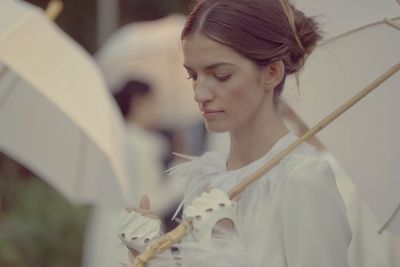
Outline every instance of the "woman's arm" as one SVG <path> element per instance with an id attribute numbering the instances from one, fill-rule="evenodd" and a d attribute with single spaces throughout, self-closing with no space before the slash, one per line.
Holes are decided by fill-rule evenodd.
<path id="1" fill-rule="evenodd" d="M 290 267 L 344 267 L 348 266 L 348 248 L 351 238 L 351 232 L 346 213 L 343 201 L 338 191 L 333 172 L 327 163 L 322 159 L 318 157 L 309 157 L 301 160 L 288 169 L 289 171 L 285 186 L 282 206 L 283 234 L 287 264 Z"/>

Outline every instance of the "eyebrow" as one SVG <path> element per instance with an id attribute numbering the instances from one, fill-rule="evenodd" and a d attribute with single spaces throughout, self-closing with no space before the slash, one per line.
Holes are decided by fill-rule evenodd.
<path id="1" fill-rule="evenodd" d="M 230 66 L 234 66 L 234 64 L 223 62 L 219 62 L 217 63 L 216 63 L 209 65 L 204 68 L 204 70 L 208 70 L 216 68 L 220 66 L 226 65 Z M 187 69 L 188 69 L 192 70 L 193 69 L 188 66 L 184 64 L 182 65 Z"/>

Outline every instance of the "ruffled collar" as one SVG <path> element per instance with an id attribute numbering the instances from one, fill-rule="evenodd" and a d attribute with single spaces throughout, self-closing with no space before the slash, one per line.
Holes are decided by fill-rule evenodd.
<path id="1" fill-rule="evenodd" d="M 260 158 L 254 161 L 249 164 L 238 169 L 232 170 L 227 170 L 226 168 L 228 155 L 224 155 L 223 163 L 221 168 L 221 172 L 226 174 L 215 177 L 211 182 L 210 187 L 218 187 L 227 191 L 231 190 L 233 187 L 246 177 L 250 175 L 256 171 L 260 168 L 267 162 L 273 159 L 278 153 L 284 149 L 298 138 L 291 131 L 289 133 L 277 141 L 269 151 L 264 155 Z M 229 177 L 235 179 L 226 179 Z"/>
<path id="2" fill-rule="evenodd" d="M 189 157 L 189 161 L 178 165 L 169 170 L 171 175 L 188 179 L 188 181 L 184 197 L 177 210 L 173 218 L 174 219 L 176 215 L 185 203 L 189 203 L 197 196 L 211 187 L 217 187 L 228 192 L 230 190 L 239 183 L 246 177 L 259 169 L 263 165 L 284 149 L 299 137 L 290 132 L 289 133 L 277 141 L 271 149 L 262 157 L 241 168 L 233 170 L 226 170 L 226 164 L 228 155 L 213 151 L 204 153 L 201 157 Z"/>

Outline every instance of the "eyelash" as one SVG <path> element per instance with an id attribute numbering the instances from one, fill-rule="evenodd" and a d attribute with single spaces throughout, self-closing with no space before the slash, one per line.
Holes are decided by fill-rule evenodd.
<path id="1" fill-rule="evenodd" d="M 214 75 L 214 76 L 218 81 L 223 82 L 228 81 L 231 77 L 231 76 L 229 73 L 228 75 L 220 76 Z"/>
<path id="2" fill-rule="evenodd" d="M 195 75 L 189 75 L 187 78 L 187 79 L 195 81 L 197 80 L 197 76 Z"/>
<path id="3" fill-rule="evenodd" d="M 214 75 L 213 75 L 215 79 L 216 79 L 221 82 L 223 82 L 228 81 L 231 77 L 230 73 L 229 75 L 220 76 Z M 197 75 L 190 75 L 186 78 L 188 79 L 192 79 L 190 80 L 196 81 L 197 79 Z"/>

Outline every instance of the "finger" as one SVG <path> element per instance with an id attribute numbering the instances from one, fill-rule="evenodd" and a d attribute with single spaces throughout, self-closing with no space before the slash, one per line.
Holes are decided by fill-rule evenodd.
<path id="1" fill-rule="evenodd" d="M 146 217 L 153 218 L 158 218 L 158 217 L 153 211 L 145 209 L 135 209 L 134 211 Z"/>
<path id="2" fill-rule="evenodd" d="M 150 201 L 147 195 L 143 195 L 140 201 L 139 208 L 141 209 L 145 209 L 149 210 L 150 208 Z"/>

